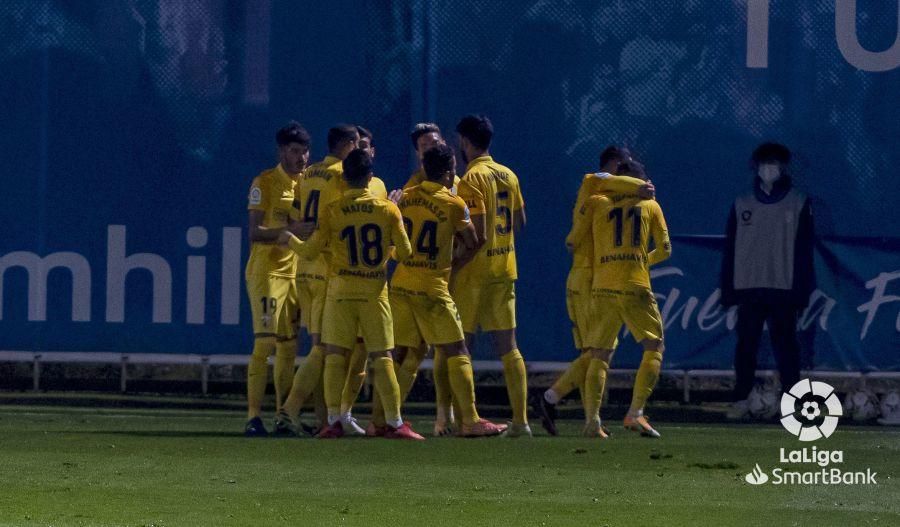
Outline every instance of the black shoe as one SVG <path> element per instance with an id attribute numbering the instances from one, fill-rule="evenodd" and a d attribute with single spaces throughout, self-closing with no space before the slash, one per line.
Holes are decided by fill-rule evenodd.
<path id="1" fill-rule="evenodd" d="M 244 435 L 246 437 L 268 437 L 268 433 L 261 418 L 259 417 L 255 417 L 247 422 L 245 426 Z"/>
<path id="2" fill-rule="evenodd" d="M 558 431 L 555 422 L 557 418 L 557 412 L 556 405 L 547 402 L 543 395 L 540 395 L 536 404 L 541 420 L 542 425 L 549 435 L 554 436 L 558 436 Z"/>
<path id="3" fill-rule="evenodd" d="M 289 416 L 285 413 L 279 412 L 276 416 L 272 436 L 277 437 L 293 437 L 298 435 L 297 429 L 293 424 Z"/>
<path id="4" fill-rule="evenodd" d="M 300 425 L 300 431 L 311 437 L 316 437 L 322 429 L 320 427 L 308 425 L 301 422 Z M 299 436 L 299 430 L 298 433 Z"/>

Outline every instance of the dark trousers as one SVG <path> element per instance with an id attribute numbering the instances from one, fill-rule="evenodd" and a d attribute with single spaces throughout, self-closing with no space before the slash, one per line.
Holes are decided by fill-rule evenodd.
<path id="1" fill-rule="evenodd" d="M 748 397 L 754 385 L 757 365 L 757 354 L 764 323 L 768 324 L 775 361 L 779 372 L 782 390 L 788 390 L 799 380 L 800 370 L 800 351 L 796 331 L 798 311 L 794 306 L 748 303 L 738 305 L 737 332 L 737 344 L 735 354 L 735 365 L 736 383 L 734 393 L 734 400 L 742 400 Z"/>

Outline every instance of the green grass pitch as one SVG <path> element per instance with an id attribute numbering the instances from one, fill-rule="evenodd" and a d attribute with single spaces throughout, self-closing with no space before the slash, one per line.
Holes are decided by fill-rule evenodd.
<path id="1" fill-rule="evenodd" d="M 664 438 L 650 441 L 615 429 L 611 440 L 600 442 L 579 438 L 577 422 L 563 423 L 563 437 L 551 438 L 541 433 L 533 439 L 430 439 L 422 444 L 370 439 L 327 441 L 307 439 L 245 439 L 239 436 L 244 417 L 234 411 L 112 410 L 0 406 L 0 526 L 54 525 L 127 526 L 257 526 L 270 525 L 413 526 L 469 525 L 562 526 L 665 526 L 900 525 L 900 432 L 844 426 L 829 439 L 816 442 L 817 449 L 844 450 L 843 470 L 877 470 L 878 486 L 750 486 L 743 478 L 758 462 L 765 470 L 776 467 L 780 447 L 795 449 L 804 446 L 777 425 L 703 426 L 657 423 Z M 415 420 L 418 430 L 429 431 L 430 421 Z"/>

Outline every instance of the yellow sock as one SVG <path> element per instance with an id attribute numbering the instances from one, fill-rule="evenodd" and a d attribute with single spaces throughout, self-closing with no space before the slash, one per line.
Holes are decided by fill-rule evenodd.
<path id="1" fill-rule="evenodd" d="M 583 401 L 586 420 L 599 419 L 599 412 L 605 387 L 609 365 L 605 360 L 594 358 L 589 361 L 589 365 L 585 377 L 585 391 L 583 395 Z"/>
<path id="2" fill-rule="evenodd" d="M 276 345 L 274 366 L 273 367 L 273 376 L 275 388 L 276 411 L 280 411 L 290 391 L 294 374 L 294 366 L 297 353 L 297 342 L 295 338 L 290 340 L 278 341 Z"/>
<path id="3" fill-rule="evenodd" d="M 347 368 L 347 376 L 342 394 L 341 403 L 341 414 L 350 413 L 358 397 L 365 380 L 368 356 L 363 343 L 358 342 L 350 356 Z"/>
<path id="4" fill-rule="evenodd" d="M 415 382 L 419 368 L 424 359 L 424 355 L 421 348 L 410 348 L 407 353 L 402 364 L 396 370 L 397 379 L 400 390 L 401 398 L 401 403 L 405 401 Z"/>
<path id="5" fill-rule="evenodd" d="M 452 394 L 452 389 L 448 374 L 447 358 L 442 351 L 435 348 L 433 362 L 433 374 L 436 400 L 437 410 L 437 420 L 441 422 L 449 422 Z"/>
<path id="6" fill-rule="evenodd" d="M 313 405 L 318 424 L 323 427 L 328 425 L 328 421 L 327 408 L 325 403 L 324 392 L 324 381 L 323 376 L 320 375 L 319 380 L 313 392 Z"/>
<path id="7" fill-rule="evenodd" d="M 275 352 L 276 344 L 274 337 L 263 337 L 255 339 L 252 353 L 249 360 L 247 371 L 247 386 L 248 420 L 260 416 L 262 404 L 266 391 L 268 369 L 267 360 L 270 355 Z"/>
<path id="8" fill-rule="evenodd" d="M 631 406 L 628 412 L 629 415 L 640 415 L 658 380 L 661 370 L 662 352 L 656 351 L 644 351 L 643 357 L 636 375 Z"/>
<path id="9" fill-rule="evenodd" d="M 379 357 L 372 361 L 373 376 L 373 380 L 376 390 L 379 394 L 386 424 L 395 427 L 399 427 L 402 423 L 400 412 L 400 390 L 393 364 L 393 360 L 389 357 Z"/>
<path id="10" fill-rule="evenodd" d="M 292 418 L 296 419 L 303 405 L 321 382 L 325 356 L 323 346 L 315 345 L 296 371 L 293 378 L 291 388 L 283 407 L 284 411 Z"/>
<path id="11" fill-rule="evenodd" d="M 583 385 L 585 377 L 591 358 L 590 353 L 582 353 L 579 357 L 570 363 L 570 365 L 560 378 L 553 384 L 551 388 L 558 400 L 565 397 L 574 390 L 581 387 Z"/>
<path id="12" fill-rule="evenodd" d="M 384 409 L 380 394 L 376 385 L 376 388 L 373 393 L 372 400 L 372 423 L 378 427 L 386 426 L 386 421 Z M 393 368 L 395 373 L 395 377 L 400 367 L 401 366 L 392 360 Z"/>
<path id="13" fill-rule="evenodd" d="M 341 395 L 346 379 L 346 365 L 347 361 L 345 356 L 341 354 L 326 354 L 325 359 L 324 372 L 323 376 L 324 382 L 324 393 L 328 416 L 329 425 L 339 420 L 340 412 Z"/>
<path id="14" fill-rule="evenodd" d="M 475 404 L 474 377 L 470 356 L 466 355 L 460 355 L 447 358 L 447 367 L 449 379 L 453 393 L 454 398 L 458 403 L 461 413 L 460 417 L 463 424 L 470 425 L 474 424 L 480 420 Z"/>
<path id="15" fill-rule="evenodd" d="M 502 356 L 502 360 L 509 399 L 513 415 L 513 422 L 519 424 L 527 424 L 527 376 L 524 359 L 518 349 L 516 349 Z"/>

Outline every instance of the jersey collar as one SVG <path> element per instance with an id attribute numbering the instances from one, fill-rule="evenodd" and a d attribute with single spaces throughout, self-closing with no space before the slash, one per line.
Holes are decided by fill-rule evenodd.
<path id="1" fill-rule="evenodd" d="M 426 180 L 421 183 L 420 186 L 423 190 L 431 194 L 434 194 L 438 192 L 442 189 L 446 190 L 445 186 L 437 182 L 431 181 Z"/>
<path id="2" fill-rule="evenodd" d="M 363 189 L 350 189 L 343 192 L 343 197 L 349 197 L 353 198 L 358 197 L 363 197 L 371 195 L 371 194 L 367 187 Z"/>
<path id="3" fill-rule="evenodd" d="M 486 154 L 478 157 L 470 161 L 467 166 L 467 171 L 473 167 L 478 164 L 488 163 L 493 162 L 492 156 Z"/>
<path id="4" fill-rule="evenodd" d="M 326 155 L 322 162 L 327 165 L 331 165 L 338 164 L 342 163 L 342 160 L 330 154 Z"/>
<path id="5" fill-rule="evenodd" d="M 614 175 L 606 172 L 597 172 L 595 173 L 590 173 L 585 175 L 585 178 L 596 177 L 594 178 L 604 179 L 608 178 L 613 176 Z"/>
<path id="6" fill-rule="evenodd" d="M 294 178 L 290 177 L 292 176 L 286 172 L 280 163 L 275 167 L 274 172 L 278 181 L 283 184 L 289 184 L 294 182 Z"/>

